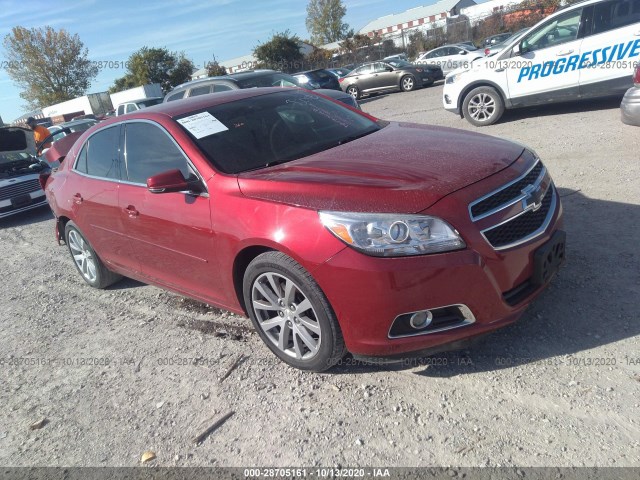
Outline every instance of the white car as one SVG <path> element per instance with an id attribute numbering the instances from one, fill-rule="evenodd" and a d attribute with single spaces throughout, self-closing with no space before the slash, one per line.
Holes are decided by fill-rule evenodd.
<path id="1" fill-rule="evenodd" d="M 496 55 L 473 63 L 470 68 L 454 71 L 446 77 L 443 92 L 443 105 L 446 110 L 460 114 L 475 126 L 491 125 L 500 119 L 505 109 L 604 96 L 622 96 L 628 88 L 634 67 L 640 59 L 640 0 L 587 0 L 554 13 L 537 24 L 527 33 L 514 41 Z"/>
<path id="2" fill-rule="evenodd" d="M 442 46 L 422 54 L 415 60 L 414 64 L 435 64 L 441 67 L 445 75 L 450 72 L 459 68 L 469 67 L 474 60 L 484 57 L 484 53 L 480 50 L 467 44 L 454 44 Z"/>
<path id="3" fill-rule="evenodd" d="M 119 116 L 128 113 L 134 112 L 143 108 L 163 103 L 164 97 L 153 97 L 131 101 L 121 104 L 116 107 L 116 116 Z"/>

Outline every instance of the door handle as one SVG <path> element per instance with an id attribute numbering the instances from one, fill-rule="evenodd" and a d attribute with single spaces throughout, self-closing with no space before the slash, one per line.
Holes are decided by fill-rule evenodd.
<path id="1" fill-rule="evenodd" d="M 126 213 L 127 213 L 129 217 L 134 218 L 138 216 L 140 214 L 139 213 L 135 207 L 131 205 L 130 205 L 124 209 Z"/>
<path id="2" fill-rule="evenodd" d="M 73 200 L 75 204 L 81 204 L 83 200 L 83 198 L 80 193 L 76 193 L 73 197 Z"/>
<path id="3" fill-rule="evenodd" d="M 575 51 L 572 49 L 563 51 L 557 53 L 557 56 L 564 56 L 569 55 Z"/>

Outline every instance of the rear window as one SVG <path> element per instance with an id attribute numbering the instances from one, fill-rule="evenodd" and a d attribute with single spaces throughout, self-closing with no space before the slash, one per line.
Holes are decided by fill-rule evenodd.
<path id="1" fill-rule="evenodd" d="M 288 90 L 239 100 L 215 106 L 209 109 L 194 111 L 176 118 L 216 168 L 225 173 L 238 173 L 287 162 L 323 151 L 374 132 L 381 128 L 378 123 L 326 99 L 302 90 Z M 208 134 L 207 128 L 214 133 Z"/>

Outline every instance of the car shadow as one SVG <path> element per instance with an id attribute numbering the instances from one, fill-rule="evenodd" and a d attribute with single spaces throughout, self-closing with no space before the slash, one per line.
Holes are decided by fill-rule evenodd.
<path id="1" fill-rule="evenodd" d="M 345 363 L 332 369 L 333 373 L 361 373 L 384 370 L 413 369 L 413 373 L 426 377 L 447 378 L 473 373 L 494 371 L 532 363 L 581 367 L 592 365 L 597 366 L 624 365 L 627 360 L 624 354 L 590 353 L 590 350 L 640 335 L 640 322 L 636 321 L 640 288 L 640 254 L 637 249 L 637 239 L 640 235 L 640 205 L 591 199 L 578 192 L 560 188 L 565 215 L 564 229 L 567 233 L 567 262 L 545 291 L 532 303 L 518 322 L 484 337 L 465 349 L 420 358 L 407 357 L 401 363 L 386 365 L 368 364 L 347 359 Z"/>
<path id="2" fill-rule="evenodd" d="M 533 117 L 542 117 L 593 111 L 606 110 L 614 108 L 619 108 L 622 100 L 622 96 L 609 97 L 594 99 L 579 100 L 570 102 L 558 103 L 506 110 L 502 117 L 498 123 L 507 123 L 527 119 Z"/>
<path id="3" fill-rule="evenodd" d="M 29 225 L 53 219 L 54 217 L 49 205 L 44 205 L 40 207 L 13 215 L 0 220 L 0 229 L 10 228 Z"/>
<path id="4" fill-rule="evenodd" d="M 127 277 L 123 277 L 121 280 L 112 285 L 106 288 L 109 290 L 124 290 L 137 288 L 142 287 L 147 285 L 147 284 L 131 278 Z"/>

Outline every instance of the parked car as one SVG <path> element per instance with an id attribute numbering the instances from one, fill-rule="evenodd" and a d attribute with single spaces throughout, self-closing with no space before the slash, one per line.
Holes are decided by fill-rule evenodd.
<path id="1" fill-rule="evenodd" d="M 50 170 L 47 164 L 36 157 L 36 148 L 33 131 L 29 129 L 20 127 L 6 127 L 0 127 L 0 219 L 46 205 L 47 201 L 40 180 L 40 173 Z"/>
<path id="2" fill-rule="evenodd" d="M 315 89 L 327 89 L 340 90 L 340 85 L 335 75 L 331 72 L 325 69 L 317 69 L 314 70 L 299 72 L 292 75 L 297 81 L 300 86 L 304 88 Z"/>
<path id="3" fill-rule="evenodd" d="M 515 33 L 507 38 L 505 41 L 488 46 L 484 48 L 484 52 L 485 56 L 489 56 L 494 55 L 499 52 L 530 30 L 530 28 L 524 28 Z"/>
<path id="4" fill-rule="evenodd" d="M 46 182 L 46 195 L 55 214 L 56 237 L 66 243 L 79 274 L 91 287 L 104 288 L 125 275 L 248 316 L 263 341 L 279 359 L 297 368 L 321 372 L 338 362 L 347 350 L 358 356 L 409 355 L 489 332 L 514 322 L 548 283 L 565 258 L 560 199 L 546 168 L 533 152 L 516 143 L 471 132 L 414 124 L 381 121 L 302 89 L 258 88 L 230 91 L 164 104 L 100 123 L 82 135 L 61 166 Z"/>
<path id="5" fill-rule="evenodd" d="M 442 69 L 444 76 L 452 71 L 461 67 L 468 67 L 475 60 L 485 56 L 477 48 L 466 45 L 458 44 L 452 44 L 439 47 L 427 52 L 418 57 L 414 63 L 417 65 L 437 65 Z"/>
<path id="6" fill-rule="evenodd" d="M 367 63 L 355 69 L 346 76 L 339 79 L 343 91 L 351 95 L 358 100 L 362 95 L 390 90 L 411 91 L 417 88 L 429 86 L 439 79 L 443 78 L 443 72 L 438 66 L 430 65 L 418 66 L 399 60 L 394 60 L 387 62 L 375 62 Z"/>
<path id="7" fill-rule="evenodd" d="M 625 124 L 637 126 L 640 126 L 640 64 L 636 64 L 633 80 L 634 86 L 628 89 L 623 98 L 621 105 L 621 112 L 622 120 Z"/>
<path id="8" fill-rule="evenodd" d="M 207 94 L 239 89 L 276 86 L 280 87 L 287 86 L 297 86 L 299 85 L 296 79 L 290 75 L 272 70 L 262 69 L 256 70 L 200 79 L 185 83 L 176 87 L 164 97 L 164 102 L 169 102 L 185 98 Z"/>
<path id="9" fill-rule="evenodd" d="M 86 130 L 99 122 L 97 120 L 89 119 L 81 119 L 54 125 L 48 128 L 50 135 L 37 145 L 36 155 L 41 156 L 47 152 L 48 148 L 41 148 L 45 145 L 51 146 L 72 132 L 78 132 Z"/>
<path id="10" fill-rule="evenodd" d="M 201 95 L 226 91 L 249 88 L 278 86 L 276 87 L 301 87 L 306 89 L 315 90 L 319 93 L 332 98 L 359 110 L 360 107 L 355 99 L 348 99 L 340 89 L 314 88 L 316 84 L 307 82 L 301 85 L 298 79 L 290 75 L 272 70 L 261 69 L 222 76 L 205 78 L 186 83 L 175 88 L 165 96 L 164 102 L 169 102 Z"/>
<path id="11" fill-rule="evenodd" d="M 331 72 L 336 75 L 337 78 L 343 77 L 350 73 L 352 69 L 350 69 L 343 67 L 338 67 L 336 68 L 328 69 L 329 72 Z"/>
<path id="12" fill-rule="evenodd" d="M 116 110 L 116 116 L 119 116 L 128 113 L 134 112 L 141 109 L 162 103 L 164 98 L 165 97 L 153 97 L 151 98 L 147 98 L 126 102 L 117 106 L 115 110 Z"/>
<path id="13" fill-rule="evenodd" d="M 397 54 L 389 56 L 383 58 L 382 61 L 386 62 L 395 60 L 399 60 L 407 62 L 409 61 L 407 54 L 403 53 L 399 53 L 401 54 Z"/>
<path id="14" fill-rule="evenodd" d="M 443 90 L 443 105 L 446 110 L 460 115 L 476 126 L 491 125 L 500 119 L 506 109 L 608 96 L 622 97 L 629 87 L 629 81 L 640 51 L 640 11 L 637 0 L 587 0 L 569 6 L 543 19 L 522 36 L 511 43 L 496 55 L 473 63 L 470 68 L 453 72 L 447 76 Z"/>
<path id="15" fill-rule="evenodd" d="M 490 36 L 486 38 L 482 41 L 482 46 L 487 47 L 500 43 L 504 42 L 506 39 L 512 35 L 512 32 L 506 32 L 498 34 L 497 34 Z"/>

